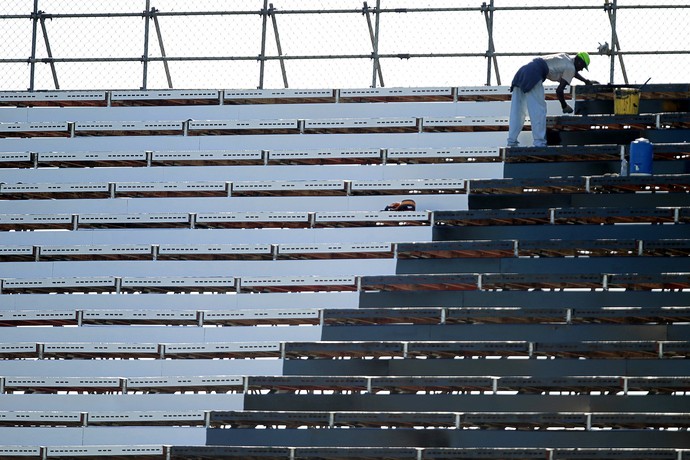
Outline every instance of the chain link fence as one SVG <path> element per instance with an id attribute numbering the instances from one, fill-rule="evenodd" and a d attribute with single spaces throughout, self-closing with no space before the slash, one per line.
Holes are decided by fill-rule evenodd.
<path id="1" fill-rule="evenodd" d="M 689 5 L 681 1 L 600 0 L 569 4 L 507 0 L 468 1 L 456 0 L 194 0 L 3 0 L 0 5 L 0 90 L 30 90 L 256 88 L 337 88 L 506 85 L 520 65 L 540 54 L 587 51 L 592 57 L 588 78 L 614 84 L 687 83 L 690 70 Z"/>

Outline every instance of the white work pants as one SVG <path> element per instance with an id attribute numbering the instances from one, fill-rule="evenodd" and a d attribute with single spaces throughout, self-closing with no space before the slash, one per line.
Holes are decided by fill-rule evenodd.
<path id="1" fill-rule="evenodd" d="M 526 114 L 529 114 L 533 139 L 533 143 L 535 147 L 543 147 L 547 145 L 546 140 L 546 121 L 547 107 L 545 99 L 544 88 L 542 82 L 538 82 L 529 92 L 525 93 L 520 88 L 515 87 L 512 92 L 509 125 L 508 146 L 513 147 L 518 146 L 518 136 L 522 130 L 525 123 Z"/>

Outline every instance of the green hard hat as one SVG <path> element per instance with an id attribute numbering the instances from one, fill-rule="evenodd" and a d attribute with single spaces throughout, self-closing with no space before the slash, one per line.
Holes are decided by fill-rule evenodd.
<path id="1" fill-rule="evenodd" d="M 588 69 L 588 67 L 590 63 L 590 58 L 588 53 L 586 52 L 580 52 L 575 56 L 581 58 L 585 65 L 585 69 L 589 70 Z"/>

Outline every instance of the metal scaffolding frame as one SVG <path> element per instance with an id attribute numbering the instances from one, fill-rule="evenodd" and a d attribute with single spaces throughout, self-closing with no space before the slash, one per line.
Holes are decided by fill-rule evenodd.
<path id="1" fill-rule="evenodd" d="M 0 15 L 0 19 L 28 19 L 32 20 L 31 55 L 26 59 L 0 59 L 0 65 L 14 63 L 28 63 L 30 67 L 28 87 L 30 91 L 36 90 L 36 69 L 38 64 L 50 65 L 54 89 L 60 89 L 56 63 L 95 62 L 140 62 L 142 66 L 142 89 L 149 88 L 149 64 L 159 63 L 163 65 L 168 87 L 174 87 L 169 63 L 185 61 L 258 61 L 260 66 L 257 88 L 263 89 L 266 62 L 279 61 L 284 88 L 289 88 L 285 60 L 371 59 L 372 69 L 371 87 L 384 86 L 382 60 L 428 58 L 485 58 L 487 67 L 485 85 L 502 84 L 499 68 L 499 58 L 543 54 L 538 51 L 516 52 L 502 52 L 496 49 L 494 38 L 494 16 L 506 11 L 581 10 L 603 11 L 607 14 L 611 32 L 611 46 L 606 43 L 599 47 L 599 54 L 608 56 L 610 64 L 609 83 L 613 84 L 617 62 L 625 84 L 629 83 L 624 61 L 626 55 L 690 55 L 688 49 L 646 51 L 622 50 L 617 30 L 617 11 L 624 9 L 660 8 L 665 9 L 690 9 L 690 5 L 618 5 L 618 0 L 604 0 L 603 5 L 557 6 L 496 6 L 494 0 L 490 0 L 476 7 L 432 8 L 383 8 L 380 0 L 371 5 L 365 1 L 361 9 L 297 10 L 279 10 L 266 0 L 260 10 L 205 11 L 170 12 L 162 11 L 151 4 L 151 0 L 142 0 L 144 9 L 140 12 L 104 13 L 50 13 L 40 9 L 41 0 L 33 0 L 33 8 L 30 14 L 21 15 Z M 426 13 L 471 12 L 481 12 L 485 21 L 487 48 L 485 52 L 419 53 L 379 53 L 380 24 L 383 16 L 399 14 Z M 192 56 L 174 56 L 166 53 L 160 22 L 166 17 L 181 16 L 222 16 L 257 15 L 262 19 L 260 51 L 258 55 Z M 46 19 L 111 18 L 140 17 L 144 19 L 143 54 L 139 56 L 123 57 L 65 57 L 53 56 Z M 366 21 L 372 50 L 370 54 L 336 54 L 284 55 L 281 43 L 278 24 L 278 15 L 353 14 L 361 15 Z M 152 56 L 150 52 L 151 24 L 155 30 L 161 56 Z M 273 31 L 277 52 L 274 56 L 266 51 L 270 26 Z M 37 50 L 41 38 L 44 43 L 47 57 L 38 57 Z M 566 50 L 570 53 L 578 50 Z"/>

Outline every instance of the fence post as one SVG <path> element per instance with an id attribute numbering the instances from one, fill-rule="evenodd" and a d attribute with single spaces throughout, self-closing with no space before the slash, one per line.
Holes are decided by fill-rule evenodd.
<path id="1" fill-rule="evenodd" d="M 486 85 L 491 86 L 492 68 L 492 63 L 495 69 L 497 85 L 501 85 L 501 81 L 498 66 L 497 59 L 495 55 L 495 46 L 493 36 L 494 0 L 491 0 L 488 6 L 485 1 L 482 5 L 482 10 L 484 13 L 488 35 L 487 66 L 487 76 Z"/>
<path id="2" fill-rule="evenodd" d="M 620 51 L 620 43 L 618 39 L 616 26 L 617 6 L 617 0 L 606 0 L 605 7 L 610 22 L 612 37 L 611 35 L 610 66 L 610 76 L 609 83 L 613 85 L 615 76 L 615 60 L 617 55 L 619 59 L 623 78 L 625 84 L 628 84 L 628 78 L 627 73 L 623 59 L 623 55 L 619 53 Z"/>
<path id="3" fill-rule="evenodd" d="M 150 11 L 150 0 L 146 0 L 145 11 L 144 9 L 145 29 L 144 43 L 143 66 L 143 78 L 141 90 L 146 90 L 147 88 L 148 61 L 149 57 L 149 43 Z"/>
<path id="4" fill-rule="evenodd" d="M 33 91 L 35 83 L 35 71 L 36 53 L 37 31 L 39 17 L 38 12 L 38 0 L 34 0 L 32 15 L 32 36 L 30 64 L 30 79 L 28 91 Z"/>
<path id="5" fill-rule="evenodd" d="M 610 72 L 609 83 L 612 84 L 614 83 L 615 59 L 616 50 L 615 52 L 616 28 L 616 1 L 614 0 L 612 4 L 607 0 L 606 0 L 606 4 L 607 12 L 611 26 L 611 43 L 610 68 Z"/>

